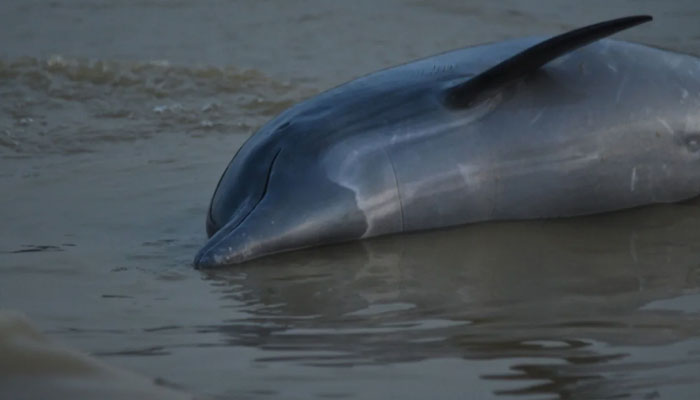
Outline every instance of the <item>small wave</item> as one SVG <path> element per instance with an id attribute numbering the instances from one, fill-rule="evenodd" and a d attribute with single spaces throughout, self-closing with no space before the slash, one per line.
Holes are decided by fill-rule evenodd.
<path id="1" fill-rule="evenodd" d="M 70 153 L 92 151 L 99 144 L 147 138 L 158 134 L 180 132 L 201 134 L 216 133 L 249 135 L 256 128 L 281 111 L 312 93 L 291 83 L 279 82 L 255 70 L 243 70 L 235 67 L 189 66 L 172 65 L 165 61 L 137 62 L 93 60 L 54 56 L 47 59 L 23 58 L 9 61 L 0 59 L 0 94 L 4 101 L 0 109 L 0 149 L 10 153 Z"/>

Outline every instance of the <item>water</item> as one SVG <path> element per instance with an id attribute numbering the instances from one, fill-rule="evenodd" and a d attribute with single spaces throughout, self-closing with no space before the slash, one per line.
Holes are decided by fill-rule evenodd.
<path id="1" fill-rule="evenodd" d="M 293 2 L 249 1 L 5 1 L 0 7 L 0 221 L 0 307 L 25 313 L 44 335 L 113 365 L 205 397 L 247 399 L 374 398 L 657 399 L 696 399 L 700 394 L 700 223 L 700 201 L 568 220 L 481 224 L 455 229 L 377 239 L 261 259 L 243 267 L 203 272 L 191 269 L 192 256 L 205 241 L 204 220 L 208 200 L 223 168 L 246 137 L 281 110 L 324 89 L 376 69 L 461 46 L 524 35 L 552 33 L 615 16 L 650 12 L 657 21 L 624 33 L 619 37 L 700 55 L 700 7 L 695 1 L 657 2 L 602 2 L 504 1 L 497 4 L 459 1 L 357 1 L 350 3 L 310 0 Z M 19 363 L 6 351 L 0 393 L 17 395 L 18 379 L 11 368 Z M 42 387 L 62 375 L 40 370 L 48 358 L 38 357 L 31 387 Z M 0 342 L 9 340 L 14 325 L 0 324 Z"/>

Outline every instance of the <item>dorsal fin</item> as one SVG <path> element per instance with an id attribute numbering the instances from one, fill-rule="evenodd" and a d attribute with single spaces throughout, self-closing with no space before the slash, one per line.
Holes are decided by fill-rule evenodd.
<path id="1" fill-rule="evenodd" d="M 642 23 L 652 20 L 651 16 L 641 15 L 610 20 L 573 30 L 546 40 L 523 51 L 487 70 L 467 81 L 446 90 L 445 99 L 447 105 L 454 108 L 465 108 L 475 103 L 483 94 L 502 87 L 536 70 L 551 61 L 565 54 L 598 40 Z"/>

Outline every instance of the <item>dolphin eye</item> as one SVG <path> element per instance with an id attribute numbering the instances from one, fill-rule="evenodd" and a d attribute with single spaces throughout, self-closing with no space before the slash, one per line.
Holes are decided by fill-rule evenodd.
<path id="1" fill-rule="evenodd" d="M 689 151 L 694 152 L 700 151 L 700 134 L 691 134 L 684 137 L 684 144 L 685 146 Z"/>

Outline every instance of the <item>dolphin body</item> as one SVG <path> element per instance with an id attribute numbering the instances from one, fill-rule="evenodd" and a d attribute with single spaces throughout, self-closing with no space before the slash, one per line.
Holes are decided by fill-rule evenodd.
<path id="1" fill-rule="evenodd" d="M 235 264 L 265 255 L 319 245 L 389 234 L 445 227 L 481 221 L 565 217 L 604 212 L 655 203 L 676 202 L 700 195 L 700 58 L 603 38 L 652 18 L 637 15 L 595 24 L 548 39 L 526 38 L 461 49 L 370 74 L 330 90 L 284 111 L 247 140 L 228 165 L 213 195 L 207 219 L 208 241 L 193 261 L 197 268 Z"/>

